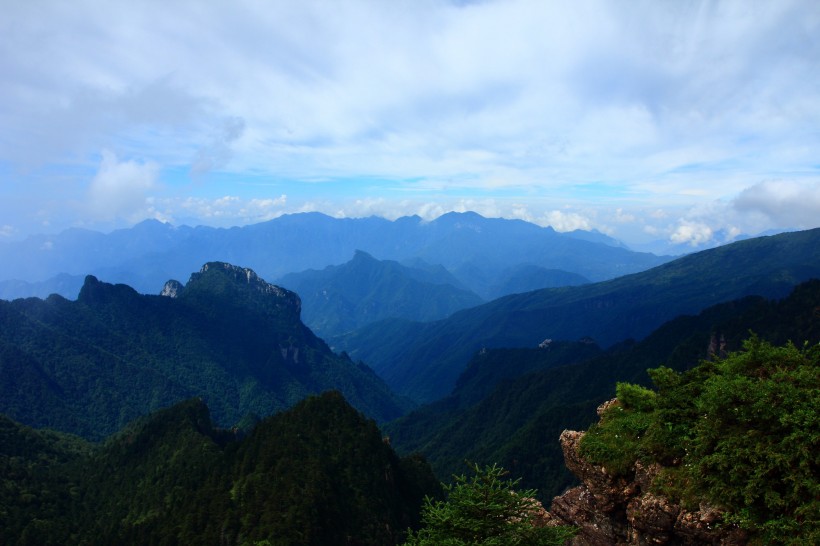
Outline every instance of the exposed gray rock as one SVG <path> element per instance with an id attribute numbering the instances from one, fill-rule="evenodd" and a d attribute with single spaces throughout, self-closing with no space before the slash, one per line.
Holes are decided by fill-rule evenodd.
<path id="1" fill-rule="evenodd" d="M 689 511 L 670 499 L 652 490 L 652 483 L 662 469 L 658 464 L 646 465 L 637 460 L 627 476 L 613 476 L 604 467 L 591 464 L 581 456 L 579 448 L 584 432 L 564 430 L 559 439 L 563 451 L 566 465 L 583 483 L 554 498 L 547 519 L 553 524 L 575 525 L 580 531 L 570 543 L 574 546 L 596 546 L 627 545 L 631 546 L 670 545 L 692 546 L 705 544 L 728 546 L 739 546 L 747 543 L 747 534 L 735 526 L 723 524 L 723 511 L 703 504 L 697 511 Z M 615 401 L 613 399 L 598 408 L 599 415 Z"/>
<path id="2" fill-rule="evenodd" d="M 159 295 L 172 298 L 177 298 L 180 292 L 183 290 L 184 286 L 179 281 L 175 280 L 168 280 L 165 284 Z"/>

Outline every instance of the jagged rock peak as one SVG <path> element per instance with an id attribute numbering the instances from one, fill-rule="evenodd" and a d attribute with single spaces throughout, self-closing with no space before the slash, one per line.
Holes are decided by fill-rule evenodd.
<path id="1" fill-rule="evenodd" d="M 168 297 L 173 298 L 177 298 L 184 287 L 181 282 L 172 279 L 166 282 L 161 292 L 160 291 L 160 296 Z"/>
<path id="2" fill-rule="evenodd" d="M 198 273 L 193 273 L 185 289 L 186 293 L 193 284 L 213 275 L 227 277 L 233 284 L 244 286 L 254 291 L 267 295 L 272 296 L 278 300 L 276 305 L 283 308 L 288 308 L 296 312 L 297 316 L 301 313 L 301 299 L 297 294 L 288 290 L 266 282 L 251 269 L 238 266 L 223 262 L 207 262 Z"/>
<path id="3" fill-rule="evenodd" d="M 221 270 L 238 281 L 243 282 L 260 291 L 266 293 L 270 293 L 280 297 L 286 297 L 290 292 L 280 287 L 268 283 L 261 278 L 251 269 L 238 266 L 223 262 L 210 262 L 203 265 L 198 275 L 202 275 L 213 269 Z M 193 274 L 191 280 L 194 280 L 197 274 Z"/>

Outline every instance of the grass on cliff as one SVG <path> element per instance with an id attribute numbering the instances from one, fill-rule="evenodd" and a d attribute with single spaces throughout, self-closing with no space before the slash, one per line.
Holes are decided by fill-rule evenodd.
<path id="1" fill-rule="evenodd" d="M 715 360 L 705 361 L 683 375 L 664 367 L 649 371 L 657 390 L 626 384 L 617 384 L 618 401 L 604 410 L 599 423 L 590 428 L 581 443 L 581 453 L 592 463 L 605 466 L 613 475 L 628 475 L 637 459 L 661 463 L 665 468 L 656 487 L 687 506 L 705 502 L 726 509 L 728 520 L 748 530 L 755 539 L 767 544 L 791 544 L 820 543 L 820 388 L 820 345 L 798 347 L 792 344 L 776 347 L 754 336 L 745 342 L 743 350 Z"/>

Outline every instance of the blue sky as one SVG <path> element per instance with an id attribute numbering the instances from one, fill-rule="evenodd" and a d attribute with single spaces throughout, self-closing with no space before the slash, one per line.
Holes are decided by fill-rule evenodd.
<path id="1" fill-rule="evenodd" d="M 77 226 L 105 231 L 152 217 L 177 224 L 244 225 L 290 213 L 314 210 L 345 217 L 418 215 L 431 219 L 447 211 L 474 210 L 486 216 L 519 218 L 560 229 L 596 229 L 632 243 L 657 239 L 694 245 L 722 242 L 738 234 L 820 226 L 820 3 L 813 0 L 715 2 L 597 1 L 561 2 L 519 0 L 459 2 L 429 0 L 397 1 L 68 2 L 4 2 L 0 30 L 0 242 Z"/>

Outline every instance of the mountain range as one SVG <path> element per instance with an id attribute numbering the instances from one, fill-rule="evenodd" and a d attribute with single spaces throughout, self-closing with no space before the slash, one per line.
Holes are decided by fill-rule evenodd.
<path id="1" fill-rule="evenodd" d="M 493 461 L 504 466 L 527 487 L 537 488 L 545 502 L 575 482 L 563 464 L 563 455 L 557 439 L 564 429 L 583 430 L 597 420 L 596 407 L 614 396 L 617 381 L 651 385 L 647 370 L 664 365 L 679 372 L 694 367 L 700 360 L 739 350 L 751 332 L 777 345 L 792 342 L 799 346 L 820 344 L 820 280 L 815 279 L 799 285 L 783 300 L 751 296 L 711 306 L 696 314 L 681 316 L 666 322 L 641 341 L 625 341 L 604 350 L 587 342 L 553 342 L 540 347 L 487 349 L 476 354 L 470 361 L 449 396 L 419 408 L 384 427 L 399 453 L 423 452 L 439 476 L 448 476 L 461 470 L 464 460 Z"/>
<path id="2" fill-rule="evenodd" d="M 55 235 L 37 235 L 23 241 L 0 243 L 0 292 L 6 299 L 42 295 L 43 283 L 70 299 L 76 298 L 78 283 L 61 284 L 52 279 L 59 275 L 80 276 L 91 274 L 108 282 L 126 284 L 143 293 L 156 294 L 167 278 L 182 278 L 205 262 L 220 261 L 247 266 L 270 281 L 291 273 L 343 264 L 359 249 L 381 259 L 407 263 L 418 259 L 447 268 L 463 286 L 485 299 L 497 297 L 505 279 L 524 265 L 565 272 L 596 282 L 653 267 L 670 259 L 631 251 L 617 241 L 597 232 L 560 232 L 523 221 L 483 217 L 475 213 L 449 213 L 429 222 L 415 216 L 390 221 L 383 218 L 333 218 L 316 212 L 287 215 L 262 223 L 227 229 L 204 227 L 175 226 L 150 219 L 130 228 L 105 234 L 75 228 Z"/>
<path id="3" fill-rule="evenodd" d="M 649 385 L 647 369 L 664 365 L 679 371 L 738 348 L 751 332 L 776 344 L 820 342 L 820 229 L 746 240 L 669 261 L 615 278 L 600 280 L 594 263 L 575 267 L 568 255 L 586 249 L 615 259 L 614 271 L 636 255 L 595 234 L 562 235 L 526 224 L 466 215 L 447 215 L 429 224 L 411 219 L 339 222 L 320 215 L 284 216 L 276 236 L 264 237 L 266 225 L 253 238 L 242 229 L 218 231 L 225 255 L 243 255 L 241 239 L 279 259 L 290 243 L 295 257 L 282 271 L 309 261 L 301 230 L 288 231 L 288 223 L 310 227 L 312 236 L 344 248 L 358 238 L 368 221 L 387 230 L 403 228 L 408 251 L 397 238 L 378 259 L 357 245 L 334 265 L 306 266 L 274 278 L 306 295 L 266 282 L 252 268 L 208 260 L 182 284 L 171 274 L 152 295 L 86 275 L 75 301 L 59 295 L 0 301 L 0 527 L 0 541 L 18 544 L 109 543 L 366 543 L 391 544 L 401 540 L 404 527 L 416 524 L 422 496 L 439 491 L 427 463 L 410 453 L 423 452 L 440 478 L 464 471 L 464 460 L 499 463 L 546 499 L 574 483 L 564 467 L 557 437 L 566 428 L 583 429 L 596 420 L 595 407 L 613 396 L 617 381 Z M 196 253 L 167 233 L 168 225 L 149 223 L 134 229 L 168 235 L 165 250 L 147 233 L 145 246 L 157 251 L 133 261 L 129 275 L 149 277 L 178 266 Z M 474 306 L 496 286 L 548 282 L 552 279 L 564 286 L 509 295 Z M 108 247 L 112 235 L 88 239 L 106 260 L 129 252 Z M 341 332 L 325 342 L 300 320 L 307 301 L 319 332 Z M 431 227 L 425 245 L 419 246 L 418 232 Z M 135 233 L 117 233 L 124 246 Z M 152 264 L 153 270 L 139 270 L 140 259 Z"/>
<path id="4" fill-rule="evenodd" d="M 308 395 L 336 388 L 356 407 L 381 423 L 407 412 L 411 404 L 395 396 L 367 366 L 335 354 L 300 321 L 301 301 L 296 294 L 263 281 L 252 270 L 218 262 L 209 262 L 184 285 L 176 280 L 167 282 L 161 296 L 145 296 L 125 285 L 113 285 L 88 276 L 75 302 L 54 294 L 45 300 L 34 298 L 0 302 L 0 413 L 31 426 L 49 427 L 97 440 L 108 436 L 135 418 L 193 396 L 203 397 L 219 426 L 233 426 L 250 414 L 265 416 L 295 404 Z"/>
<path id="5" fill-rule="evenodd" d="M 351 261 L 341 265 L 289 274 L 277 280 L 277 284 L 300 294 L 303 307 L 303 320 L 317 335 L 324 337 L 341 334 L 386 318 L 403 318 L 423 321 L 443 318 L 458 310 L 480 304 L 485 301 L 467 289 L 443 267 L 415 262 L 415 267 L 406 266 L 390 260 L 381 261 L 362 251 L 356 251 Z"/>
<path id="6" fill-rule="evenodd" d="M 696 313 L 711 305 L 753 294 L 768 297 L 785 297 L 797 283 L 820 276 L 820 228 L 746 240 L 688 255 L 645 271 L 598 283 L 535 291 L 507 296 L 473 308 L 462 310 L 440 321 L 420 322 L 398 319 L 384 320 L 329 340 L 332 346 L 368 363 L 394 390 L 419 402 L 430 402 L 448 395 L 471 357 L 482 348 L 509 347 L 535 347 L 545 339 L 570 340 L 589 338 L 604 348 L 628 338 L 641 339 L 665 322 L 683 314 Z"/>

